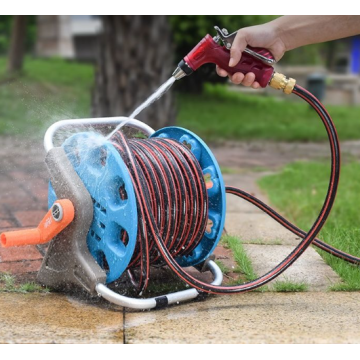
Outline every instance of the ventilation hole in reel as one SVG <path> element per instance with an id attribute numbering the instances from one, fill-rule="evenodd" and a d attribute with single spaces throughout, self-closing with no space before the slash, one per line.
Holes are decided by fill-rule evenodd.
<path id="1" fill-rule="evenodd" d="M 213 221 L 209 219 L 207 223 L 206 229 L 206 233 L 209 234 L 211 233 L 213 224 Z"/>
<path id="2" fill-rule="evenodd" d="M 128 197 L 127 193 L 125 189 L 125 185 L 124 184 L 120 186 L 119 191 L 120 199 L 123 200 L 127 200 L 128 198 Z"/>
<path id="3" fill-rule="evenodd" d="M 213 187 L 213 183 L 211 178 L 211 174 L 207 173 L 203 175 L 206 187 L 207 190 L 208 188 L 208 190 L 212 188 Z"/>
<path id="4" fill-rule="evenodd" d="M 123 229 L 121 229 L 120 234 L 120 239 L 122 243 L 126 246 L 128 245 L 129 240 L 129 236 L 127 232 Z"/>
<path id="5" fill-rule="evenodd" d="M 190 151 L 192 148 L 192 147 L 190 143 L 189 143 L 185 140 L 182 142 L 184 146 L 185 145 Z"/>
<path id="6" fill-rule="evenodd" d="M 110 268 L 105 255 L 104 253 L 101 253 L 101 268 L 108 273 L 110 269 Z"/>

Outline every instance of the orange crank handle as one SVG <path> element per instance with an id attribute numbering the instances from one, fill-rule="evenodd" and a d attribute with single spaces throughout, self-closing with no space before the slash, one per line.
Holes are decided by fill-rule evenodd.
<path id="1" fill-rule="evenodd" d="M 6 247 L 41 244 L 48 242 L 70 224 L 74 218 L 75 212 L 74 207 L 71 201 L 67 199 L 60 200 L 57 200 L 42 220 L 37 228 L 5 232 L 0 234 L 1 245 L 6 248 Z"/>

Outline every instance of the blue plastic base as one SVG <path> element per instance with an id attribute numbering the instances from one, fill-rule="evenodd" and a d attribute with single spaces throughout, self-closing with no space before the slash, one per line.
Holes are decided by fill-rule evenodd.
<path id="1" fill-rule="evenodd" d="M 64 142 L 63 147 L 68 157 L 92 198 L 94 206 L 94 218 L 87 236 L 87 244 L 91 253 L 102 268 L 107 271 L 107 284 L 119 278 L 127 267 L 133 254 L 136 242 L 138 219 L 136 201 L 133 187 L 127 167 L 117 151 L 111 143 L 106 141 L 104 137 L 96 133 L 87 132 L 73 135 Z M 49 207 L 55 202 L 56 196 L 50 183 L 49 190 Z M 127 238 L 123 235 L 126 230 Z"/>
<path id="2" fill-rule="evenodd" d="M 225 187 L 219 166 L 211 151 L 203 141 L 196 135 L 190 131 L 179 127 L 167 127 L 157 131 L 150 137 L 172 138 L 188 146 L 199 162 L 206 180 L 212 182 L 212 187 L 208 189 L 209 207 L 209 219 L 212 223 L 210 232 L 206 232 L 198 246 L 194 249 L 192 253 L 187 256 L 177 257 L 176 260 L 180 266 L 185 267 L 195 265 L 203 261 L 211 255 L 220 240 L 224 226 L 226 210 L 226 198 Z"/>

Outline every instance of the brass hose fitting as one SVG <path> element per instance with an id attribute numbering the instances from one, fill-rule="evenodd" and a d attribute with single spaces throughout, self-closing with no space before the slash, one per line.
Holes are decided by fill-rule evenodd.
<path id="1" fill-rule="evenodd" d="M 282 91 L 286 94 L 291 94 L 296 84 L 296 80 L 292 78 L 288 78 L 284 75 L 276 72 L 275 71 L 269 84 L 272 88 L 279 90 L 284 90 Z"/>

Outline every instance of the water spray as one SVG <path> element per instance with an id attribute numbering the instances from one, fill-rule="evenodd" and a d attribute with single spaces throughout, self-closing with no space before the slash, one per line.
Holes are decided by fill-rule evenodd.
<path id="1" fill-rule="evenodd" d="M 228 34 L 227 30 L 216 27 L 216 37 L 207 36 L 181 61 L 170 79 L 128 118 L 122 117 L 60 121 L 52 125 L 45 134 L 44 144 L 47 154 L 45 159 L 50 177 L 48 204 L 50 210 L 37 229 L 15 231 L 1 234 L 1 243 L 3 247 L 41 243 L 51 240 L 37 277 L 39 283 L 63 291 L 79 287 L 92 295 L 98 295 L 118 305 L 139 309 L 158 308 L 196 298 L 201 294 L 233 294 L 252 290 L 271 281 L 293 264 L 303 253 L 309 245 L 313 244 L 345 260 L 359 264 L 360 259 L 336 249 L 316 238 L 328 217 L 336 195 L 340 170 L 340 151 L 335 126 L 323 105 L 308 91 L 297 85 L 296 81 L 274 71 L 275 59 L 266 49 L 246 48 L 237 67 L 229 67 L 230 49 L 236 33 Z M 328 191 L 319 215 L 308 232 L 301 230 L 256 198 L 237 188 L 225 187 L 218 163 L 209 148 L 196 134 L 180 127 L 167 127 L 156 131 L 133 118 L 158 98 L 176 81 L 190 75 L 205 63 L 214 63 L 232 74 L 253 72 L 261 87 L 270 86 L 298 96 L 311 105 L 323 123 L 329 139 L 331 155 L 331 170 Z M 223 274 L 211 256 L 222 235 L 226 212 L 225 193 L 233 194 L 252 203 L 302 239 L 290 254 L 269 272 L 250 282 L 237 285 L 222 285 Z M 108 285 L 126 275 L 140 296 L 144 295 L 150 279 L 150 270 L 152 266 L 160 267 L 167 266 L 182 280 L 192 288 L 151 298 L 128 297 L 111 290 Z M 69 137 L 59 146 L 54 145 L 55 135 L 61 130 L 77 130 L 80 125 L 103 130 L 111 126 L 116 128 L 106 137 L 91 131 L 77 133 Z M 211 271 L 213 283 L 205 283 L 184 269 L 192 266 L 201 271 Z M 145 139 L 127 138 L 122 130 L 125 125 L 143 133 Z"/>

